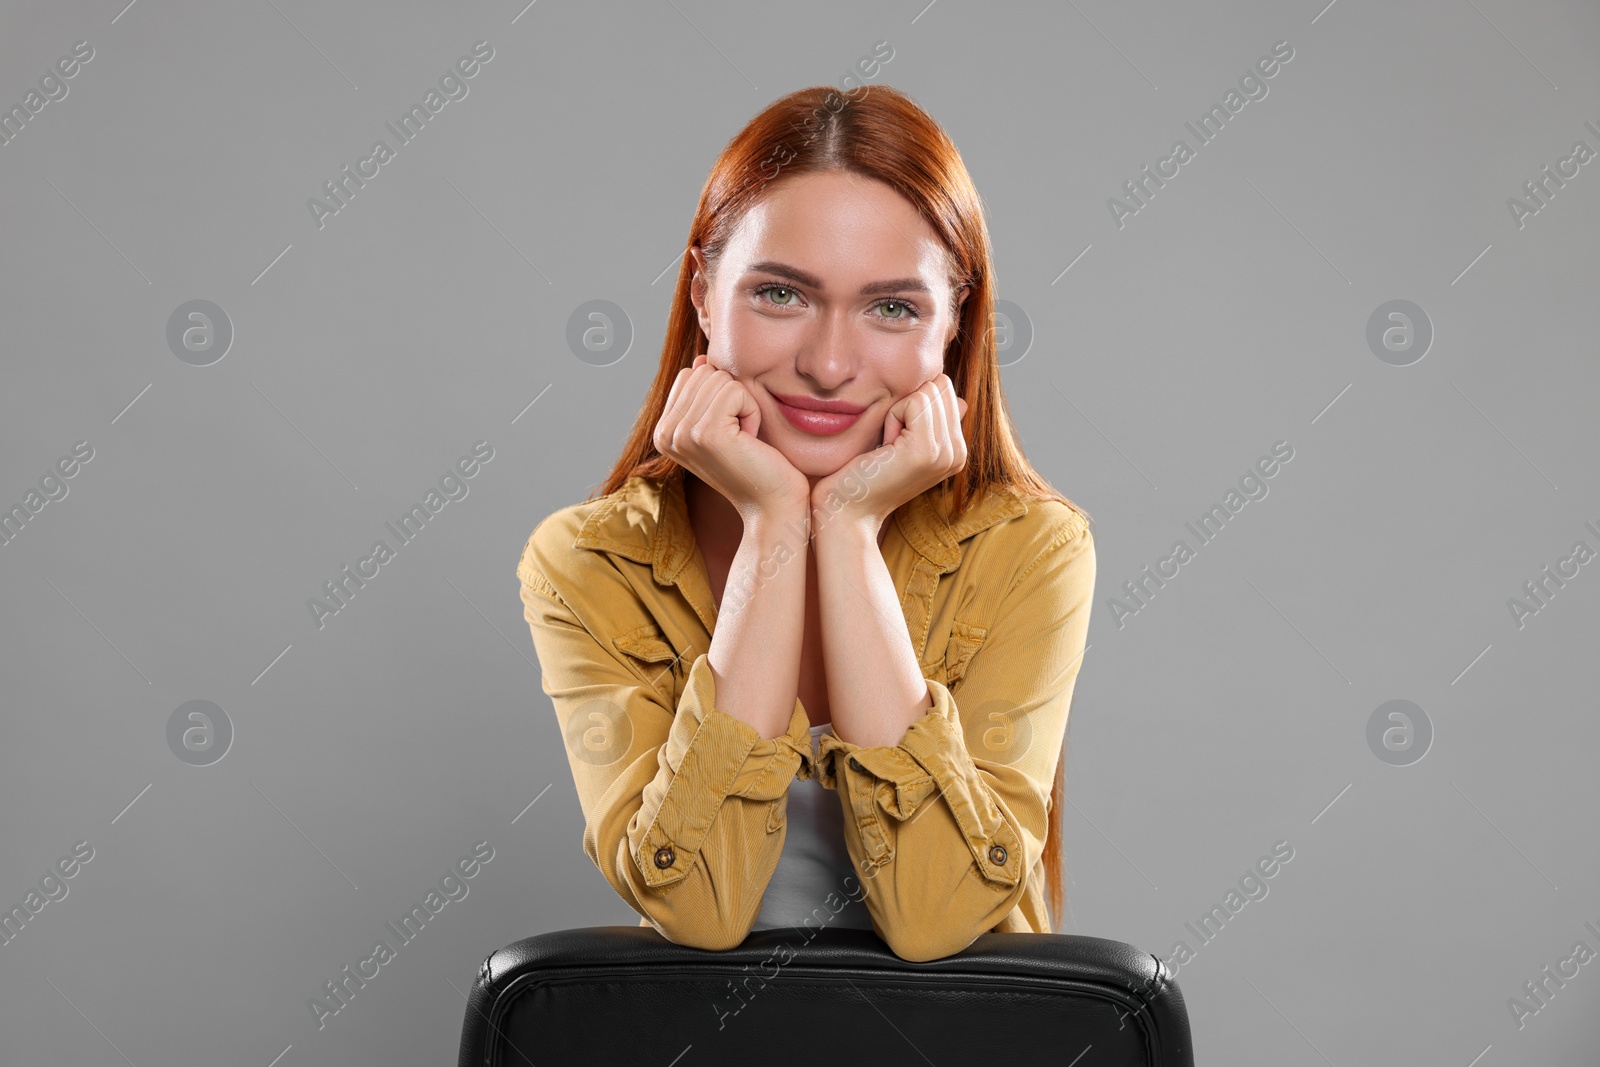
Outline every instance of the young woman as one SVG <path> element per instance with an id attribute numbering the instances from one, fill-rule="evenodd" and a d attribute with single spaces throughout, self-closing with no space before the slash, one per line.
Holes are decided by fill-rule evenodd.
<path id="1" fill-rule="evenodd" d="M 657 375 L 615 469 L 590 500 L 558 510 L 533 530 L 518 567 L 527 618 L 585 816 L 584 850 L 621 898 L 670 941 L 713 950 L 737 946 L 752 929 L 833 925 L 872 928 L 902 959 L 931 960 L 959 952 L 985 931 L 1053 931 L 1061 913 L 1061 753 L 1095 585 L 1095 554 L 1087 514 L 1052 488 L 1025 460 L 1009 422 L 991 329 L 995 283 L 981 201 L 953 143 L 906 95 L 881 84 L 848 96 L 813 87 L 777 99 L 727 144 L 705 184 L 687 242 Z"/>

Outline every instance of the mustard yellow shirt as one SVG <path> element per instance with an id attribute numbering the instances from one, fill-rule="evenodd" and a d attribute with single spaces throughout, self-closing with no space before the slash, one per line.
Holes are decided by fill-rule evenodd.
<path id="1" fill-rule="evenodd" d="M 881 548 L 934 706 L 894 746 L 860 747 L 825 732 L 813 758 L 808 714 L 798 699 L 786 734 L 770 739 L 718 707 L 707 654 L 718 615 L 707 572 L 691 528 L 681 470 L 666 479 L 632 478 L 611 495 L 560 509 L 540 522 L 525 543 L 517 571 L 545 691 L 553 703 L 585 821 L 583 850 L 622 899 L 671 942 L 715 951 L 739 945 L 750 932 L 784 845 L 789 784 L 812 776 L 842 804 L 845 839 L 875 932 L 899 957 L 916 962 L 953 955 L 985 932 L 1049 932 L 1043 857 L 1053 782 L 1087 633 L 1097 564 L 1087 518 L 1065 504 L 1002 488 L 977 501 L 954 525 L 948 521 L 948 492 L 932 488 L 895 511 Z"/>

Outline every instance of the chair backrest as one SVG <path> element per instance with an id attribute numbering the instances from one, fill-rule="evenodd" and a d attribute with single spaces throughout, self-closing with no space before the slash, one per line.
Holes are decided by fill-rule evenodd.
<path id="1" fill-rule="evenodd" d="M 564 930 L 530 937 L 493 952 L 483 963 L 466 1007 L 459 1067 L 543 1067 L 547 1064 L 705 1067 L 834 1063 L 1068 1065 L 1104 1067 L 1193 1067 L 1189 1024 L 1181 993 L 1170 970 L 1158 958 L 1121 942 L 1082 935 L 987 933 L 954 957 L 914 963 L 897 958 L 871 930 L 825 929 L 756 930 L 736 949 L 716 952 L 678 946 L 648 927 L 612 926 Z"/>

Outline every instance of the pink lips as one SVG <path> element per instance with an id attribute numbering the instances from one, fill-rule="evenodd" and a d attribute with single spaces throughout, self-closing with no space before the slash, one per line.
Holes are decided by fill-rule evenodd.
<path id="1" fill-rule="evenodd" d="M 787 396 L 772 394 L 785 418 L 798 429 L 814 435 L 830 435 L 840 433 L 853 425 L 866 408 L 861 405 L 850 404 L 840 401 L 823 401 L 800 396 Z"/>

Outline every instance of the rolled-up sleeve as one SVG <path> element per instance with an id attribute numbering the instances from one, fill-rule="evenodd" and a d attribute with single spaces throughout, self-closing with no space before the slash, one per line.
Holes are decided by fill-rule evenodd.
<path id="1" fill-rule="evenodd" d="M 716 707 L 714 677 L 705 651 L 693 657 L 681 699 L 674 706 L 670 649 L 661 663 L 620 651 L 614 634 L 604 632 L 605 603 L 615 605 L 627 589 L 620 581 L 610 593 L 589 586 L 566 597 L 537 564 L 532 537 L 518 568 L 525 611 L 542 673 L 542 688 L 552 701 L 585 820 L 583 850 L 622 899 L 670 941 L 702 949 L 731 949 L 749 935 L 783 845 L 788 786 L 803 766 L 810 776 L 812 756 L 808 719 L 798 699 L 786 733 L 772 739 Z"/>
<path id="2" fill-rule="evenodd" d="M 825 732 L 820 739 L 815 773 L 822 784 L 840 794 L 847 848 L 867 890 L 865 900 L 876 931 L 899 957 L 914 961 L 935 960 L 963 950 L 979 935 L 996 927 L 1018 903 L 1045 848 L 1054 779 L 1086 637 L 1095 577 L 1094 542 L 1085 522 L 1068 523 L 1013 583 L 964 675 L 951 686 L 927 678 L 933 708 L 911 724 L 897 746 L 860 747 Z"/>

